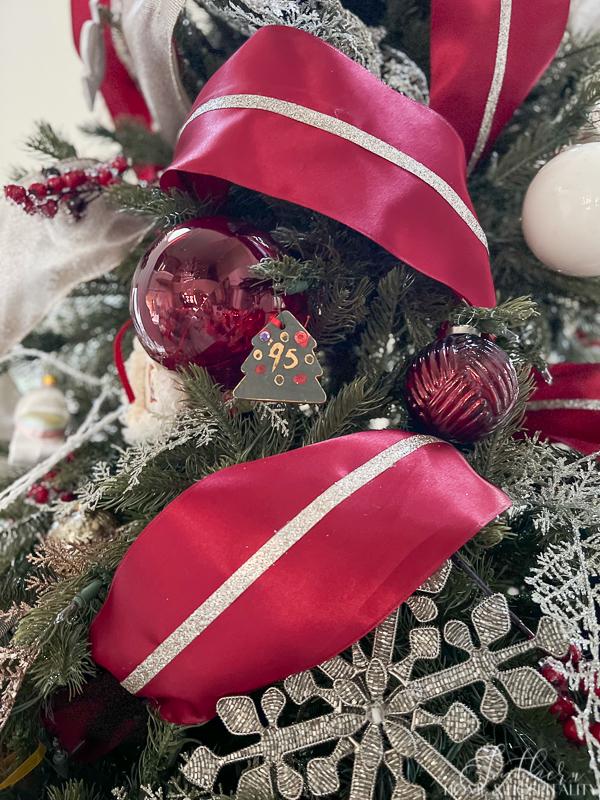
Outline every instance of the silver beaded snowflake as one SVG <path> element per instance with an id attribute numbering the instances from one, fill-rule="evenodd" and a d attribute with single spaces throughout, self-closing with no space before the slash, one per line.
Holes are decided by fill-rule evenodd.
<path id="1" fill-rule="evenodd" d="M 484 684 L 479 714 L 492 723 L 503 723 L 508 713 L 508 698 L 521 709 L 549 705 L 555 698 L 555 691 L 536 669 L 526 666 L 504 668 L 514 658 L 536 649 L 558 657 L 563 655 L 569 644 L 562 624 L 552 618 L 542 617 L 534 639 L 494 649 L 493 645 L 510 632 L 510 617 L 505 597 L 499 594 L 488 597 L 473 608 L 471 619 L 476 636 L 464 622 L 451 620 L 442 629 L 427 624 L 411 628 L 402 657 L 397 657 L 397 610 L 375 629 L 370 656 L 361 643 L 353 646 L 350 659 L 338 655 L 314 669 L 287 678 L 283 690 L 270 686 L 259 701 L 264 723 L 253 700 L 245 695 L 220 699 L 216 711 L 229 732 L 236 736 L 257 736 L 259 740 L 223 757 L 202 746 L 194 751 L 181 770 L 188 781 L 210 793 L 222 768 L 231 763 L 250 762 L 254 764 L 242 774 L 238 784 L 238 797 L 280 797 L 286 800 L 298 800 L 306 791 L 317 797 L 335 794 L 340 790 L 339 769 L 341 760 L 352 759 L 352 774 L 348 800 L 368 800 L 373 797 L 380 770 L 388 770 L 393 786 L 389 800 L 426 800 L 425 788 L 407 779 L 406 761 L 416 762 L 452 799 L 551 800 L 556 794 L 551 786 L 521 767 L 505 773 L 503 754 L 497 746 L 480 746 L 475 755 L 475 778 L 458 769 L 419 732 L 435 725 L 456 745 L 466 741 L 480 730 L 479 716 L 463 702 L 452 701 L 442 716 L 425 708 L 431 701 L 470 686 Z M 417 620 L 431 622 L 438 614 L 430 595 L 441 591 L 451 568 L 447 564 L 407 602 Z M 465 659 L 446 668 L 438 668 L 442 642 L 465 652 Z M 309 759 L 302 774 L 297 767 L 295 754 L 330 743 L 330 753 Z M 307 719 L 286 724 L 280 721 L 290 702 L 310 713 L 314 704 L 315 714 Z M 412 677 L 418 662 L 430 662 L 431 670 L 418 669 L 419 677 Z M 323 702 L 332 710 L 323 714 Z"/>

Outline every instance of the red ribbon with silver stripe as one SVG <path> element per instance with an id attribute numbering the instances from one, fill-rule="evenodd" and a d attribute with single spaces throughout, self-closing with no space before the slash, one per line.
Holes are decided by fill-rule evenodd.
<path id="1" fill-rule="evenodd" d="M 566 24 L 569 0 L 433 0 L 431 43 L 432 71 L 431 109 L 388 88 L 371 73 L 319 39 L 292 27 L 268 26 L 258 31 L 214 74 L 201 91 L 180 134 L 173 161 L 161 179 L 162 188 L 187 184 L 191 175 L 196 192 L 207 195 L 215 192 L 215 179 L 238 184 L 312 209 L 356 229 L 428 276 L 442 282 L 474 305 L 494 306 L 495 298 L 485 235 L 475 215 L 466 186 L 463 141 L 472 167 L 502 128 L 554 55 Z"/>
<path id="2" fill-rule="evenodd" d="M 478 159 L 486 152 L 552 60 L 564 33 L 569 11 L 569 0 L 431 0 L 431 106 L 449 121 L 462 137 L 470 169 L 474 167 Z"/>
<path id="3" fill-rule="evenodd" d="M 538 432 L 548 440 L 565 444 L 585 454 L 600 452 L 600 363 L 562 363 L 550 367 L 551 382 L 546 382 L 541 377 L 537 379 L 537 388 L 528 404 L 525 425 L 530 433 Z"/>
<path id="4" fill-rule="evenodd" d="M 292 27 L 270 26 L 260 29 L 214 74 L 201 91 L 180 134 L 173 161 L 160 180 L 163 188 L 185 184 L 193 176 L 193 187 L 201 194 L 210 194 L 217 178 L 304 206 L 342 222 L 375 241 L 402 260 L 447 285 L 476 305 L 495 305 L 486 239 L 474 212 L 466 186 L 463 144 L 454 129 L 439 114 L 389 88 L 364 68 L 318 38 Z"/>
<path id="5" fill-rule="evenodd" d="M 106 602 L 92 625 L 92 656 L 132 692 L 158 701 L 162 715 L 173 722 L 192 723 L 212 717 L 219 697 L 249 691 L 320 663 L 362 637 L 405 599 L 480 528 L 510 505 L 507 497 L 476 474 L 453 446 L 431 437 L 390 430 L 353 434 L 254 462 L 237 465 L 204 478 L 176 499 L 148 525 L 120 563 Z"/>

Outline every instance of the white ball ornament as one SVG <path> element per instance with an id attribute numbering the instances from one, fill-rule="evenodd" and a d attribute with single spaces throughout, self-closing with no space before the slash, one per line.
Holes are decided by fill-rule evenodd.
<path id="1" fill-rule="evenodd" d="M 576 45 L 582 44 L 597 35 L 600 30 L 600 4 L 599 0 L 571 0 L 569 19 L 567 27 Z"/>
<path id="2" fill-rule="evenodd" d="M 523 233 L 530 249 L 548 268 L 571 275 L 585 277 L 600 276 L 600 142 L 592 142 L 575 146 L 562 152 L 550 161 L 539 171 L 528 188 L 523 205 L 522 220 Z"/>

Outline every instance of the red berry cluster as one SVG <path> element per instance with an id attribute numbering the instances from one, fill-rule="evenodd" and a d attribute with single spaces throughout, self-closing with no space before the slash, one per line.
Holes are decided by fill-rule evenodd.
<path id="1" fill-rule="evenodd" d="M 118 156 L 110 162 L 100 164 L 84 169 L 68 169 L 62 172 L 56 167 L 44 168 L 42 172 L 44 180 L 31 183 L 28 187 L 17 184 L 9 184 L 4 187 L 4 193 L 7 198 L 19 206 L 28 214 L 39 214 L 52 219 L 61 207 L 76 219 L 81 218 L 89 202 L 97 197 L 103 189 L 118 181 L 128 167 L 127 159 L 123 156 Z"/>
<path id="2" fill-rule="evenodd" d="M 583 655 L 581 650 L 576 644 L 571 644 L 567 655 L 559 661 L 550 658 L 544 662 L 540 669 L 541 674 L 555 687 L 559 695 L 554 704 L 550 707 L 550 711 L 562 725 L 563 733 L 567 740 L 579 746 L 584 744 L 584 738 L 580 735 L 575 719 L 578 710 L 575 700 L 575 695 L 570 691 L 564 665 L 570 662 L 577 671 L 581 671 L 579 666 L 583 663 Z M 589 728 L 590 732 L 595 739 L 600 741 L 600 722 L 592 722 Z M 582 676 L 577 692 L 585 696 L 590 692 L 588 686 Z M 596 674 L 593 677 L 593 690 L 600 698 L 600 675 Z"/>
<path id="3" fill-rule="evenodd" d="M 44 475 L 39 482 L 32 485 L 29 490 L 27 496 L 36 503 L 43 505 L 52 500 L 58 499 L 63 502 L 69 502 L 75 500 L 75 494 L 60 487 L 57 483 L 58 470 L 51 470 Z M 73 456 L 69 455 L 66 460 L 71 461 Z"/>

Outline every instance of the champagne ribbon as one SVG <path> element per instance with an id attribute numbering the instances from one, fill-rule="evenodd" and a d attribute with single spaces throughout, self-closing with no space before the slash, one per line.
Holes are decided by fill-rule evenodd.
<path id="1" fill-rule="evenodd" d="M 97 76 L 100 83 L 100 90 L 110 114 L 115 120 L 122 116 L 134 117 L 139 119 L 149 126 L 152 120 L 151 114 L 145 99 L 134 79 L 120 58 L 113 42 L 111 29 L 109 25 L 103 25 L 102 30 L 104 53 L 104 76 Z M 81 55 L 82 35 L 85 27 L 92 19 L 92 12 L 90 8 L 90 0 L 71 0 L 71 14 L 73 38 L 77 50 Z M 111 7 L 110 0 L 98 0 L 98 6 L 107 10 Z"/>
<path id="2" fill-rule="evenodd" d="M 4 780 L 0 782 L 0 790 L 8 789 L 14 786 L 18 783 L 37 767 L 42 761 L 46 752 L 45 746 L 40 743 L 36 750 L 8 775 Z"/>
<path id="3" fill-rule="evenodd" d="M 180 128 L 190 108 L 190 103 L 181 83 L 173 39 L 174 30 L 178 17 L 185 4 L 185 0 L 120 0 L 122 7 L 122 27 L 140 89 L 147 103 L 157 128 L 166 142 L 175 143 Z"/>

